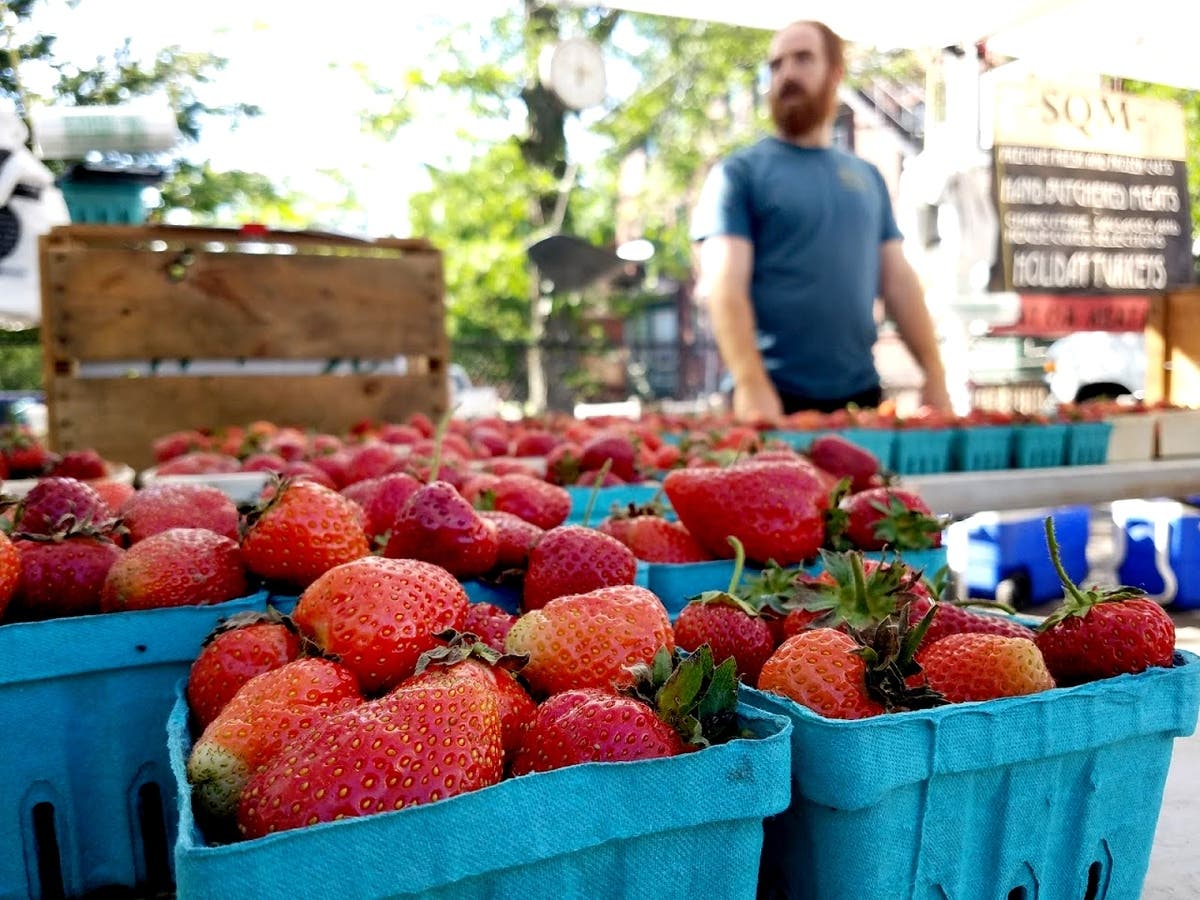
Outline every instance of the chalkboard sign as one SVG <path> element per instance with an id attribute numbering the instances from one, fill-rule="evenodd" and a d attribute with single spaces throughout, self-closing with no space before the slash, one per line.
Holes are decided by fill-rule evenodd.
<path id="1" fill-rule="evenodd" d="M 1022 293 L 1113 294 L 1157 293 L 1192 282 L 1192 242 L 1182 109 L 1175 103 L 1106 92 L 1028 83 L 998 86 L 994 160 L 996 198 L 1001 230 L 1003 289 Z"/>

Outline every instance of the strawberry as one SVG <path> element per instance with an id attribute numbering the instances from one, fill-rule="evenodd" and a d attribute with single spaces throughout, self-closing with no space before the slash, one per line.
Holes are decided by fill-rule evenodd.
<path id="1" fill-rule="evenodd" d="M 217 604 L 243 596 L 247 593 L 247 580 L 240 547 L 233 539 L 203 528 L 172 528 L 153 535 L 131 546 L 109 569 L 102 589 L 100 606 L 103 613 L 176 606 Z"/>
<path id="2" fill-rule="evenodd" d="M 416 490 L 392 525 L 391 533 L 383 552 L 385 557 L 420 559 L 441 566 L 457 577 L 467 579 L 486 573 L 495 566 L 499 550 L 495 525 L 481 517 L 466 498 L 452 485 L 443 481 L 434 481 Z"/>
<path id="3" fill-rule="evenodd" d="M 240 463 L 238 457 L 232 454 L 210 450 L 194 450 L 161 463 L 156 469 L 156 475 L 213 474 L 224 474 L 240 471 Z"/>
<path id="4" fill-rule="evenodd" d="M 638 560 L 659 563 L 686 563 L 712 560 L 712 555 L 702 548 L 683 524 L 668 520 L 663 516 L 663 507 L 659 504 L 648 504 L 641 506 L 630 504 L 625 511 L 617 511 L 601 522 L 597 529 L 618 539 L 630 549 Z"/>
<path id="5" fill-rule="evenodd" d="M 109 569 L 125 552 L 110 540 L 85 530 L 72 530 L 55 536 L 16 536 L 13 542 L 20 555 L 20 579 L 7 612 L 10 619 L 39 619 L 99 613 L 101 594 Z"/>
<path id="6" fill-rule="evenodd" d="M 912 603 L 910 610 L 910 620 L 914 623 L 925 615 L 931 607 L 936 607 L 924 639 L 924 645 L 928 645 L 948 635 L 964 633 L 986 633 L 1002 636 L 1031 639 L 1035 636 L 1033 629 L 1012 617 L 977 611 L 947 601 L 935 602 L 928 596 L 918 596 Z"/>
<path id="7" fill-rule="evenodd" d="M 152 441 L 152 452 L 157 463 L 161 463 L 195 450 L 208 450 L 211 446 L 211 438 L 198 430 L 181 430 L 159 436 Z"/>
<path id="8" fill-rule="evenodd" d="M 876 487 L 850 494 L 842 499 L 828 517 L 829 541 L 837 549 L 878 550 L 888 548 L 898 551 L 922 550 L 941 546 L 944 522 L 933 515 L 931 510 L 919 496 L 909 490 L 887 487 Z"/>
<path id="9" fill-rule="evenodd" d="M 615 538 L 592 529 L 577 525 L 563 525 L 547 530 L 530 552 L 523 590 L 522 607 L 525 611 L 540 609 L 556 597 L 583 593 L 608 586 L 633 584 L 637 570 L 637 561 L 632 551 Z"/>
<path id="10" fill-rule="evenodd" d="M 540 704 L 512 763 L 513 775 L 554 769 L 585 762 L 614 762 L 669 757 L 728 739 L 736 729 L 737 683 L 731 659 L 716 667 L 708 647 L 703 647 L 674 664 L 671 652 L 664 647 L 655 654 L 652 664 L 634 666 L 634 685 L 627 694 L 596 687 L 575 688 L 553 694 Z"/>
<path id="11" fill-rule="evenodd" d="M 545 530 L 518 516 L 508 512 L 481 510 L 479 514 L 481 518 L 491 522 L 495 526 L 498 545 L 496 568 L 501 570 L 510 569 L 525 569 L 532 549 L 544 535 Z"/>
<path id="12" fill-rule="evenodd" d="M 1044 522 L 1049 553 L 1066 593 L 1062 604 L 1038 626 L 1035 641 L 1056 681 L 1065 686 L 1124 674 L 1141 672 L 1151 667 L 1170 667 L 1173 663 L 1175 640 L 1175 623 L 1162 607 L 1145 596 L 1142 590 L 1130 587 L 1082 590 L 1071 581 L 1062 565 L 1059 548 L 1054 534 L 1052 517 L 1046 517 Z"/>
<path id="13" fill-rule="evenodd" d="M 814 464 L 838 478 L 850 478 L 852 491 L 862 491 L 872 486 L 873 478 L 880 474 L 880 461 L 873 453 L 837 434 L 828 434 L 819 436 L 813 440 L 806 453 Z"/>
<path id="14" fill-rule="evenodd" d="M 102 456 L 94 449 L 88 449 L 69 451 L 52 460 L 50 464 L 48 474 L 59 477 L 68 477 L 84 480 L 99 479 L 105 477 L 108 473 L 108 466 Z"/>
<path id="15" fill-rule="evenodd" d="M 0 456 L 3 460 L 7 471 L 7 477 L 15 479 L 28 478 L 38 478 L 46 474 L 53 461 L 53 456 L 49 451 L 26 426 L 10 425 L 0 428 Z"/>
<path id="16" fill-rule="evenodd" d="M 762 565 L 773 559 L 781 565 L 794 564 L 815 556 L 825 539 L 825 515 L 830 499 L 819 477 L 803 465 L 786 461 L 760 462 L 749 461 L 722 468 L 673 469 L 664 479 L 663 487 L 680 520 L 701 546 L 716 558 L 728 558 L 733 554 L 727 538 L 733 536 L 742 542 L 748 561 Z"/>
<path id="17" fill-rule="evenodd" d="M 510 629 L 519 617 L 494 604 L 486 602 L 471 602 L 468 607 L 463 626 L 463 631 L 475 634 L 486 644 L 501 653 L 505 652 L 505 639 Z"/>
<path id="18" fill-rule="evenodd" d="M 138 491 L 133 485 L 122 480 L 114 480 L 106 478 L 87 482 L 98 494 L 109 510 L 114 511 L 118 510 Z"/>
<path id="19" fill-rule="evenodd" d="M 352 447 L 349 451 L 350 457 L 347 463 L 346 477 L 349 484 L 387 474 L 396 464 L 404 459 L 395 446 L 378 441 L 371 441 Z"/>
<path id="20" fill-rule="evenodd" d="M 1055 682 L 1036 644 L 1030 638 L 981 633 L 949 635 L 923 647 L 918 656 L 925 680 L 930 688 L 941 694 L 951 703 L 988 700 L 1002 697 L 1026 695 L 1055 687 Z"/>
<path id="21" fill-rule="evenodd" d="M 505 643 L 506 652 L 529 655 L 529 660 L 520 673 L 534 692 L 542 696 L 577 687 L 598 687 L 608 689 L 628 685 L 632 679 L 627 667 L 651 660 L 660 646 L 673 652 L 675 643 L 667 612 L 659 598 L 647 589 L 631 584 L 600 588 L 588 592 L 559 597 L 521 616 L 508 633 Z"/>
<path id="22" fill-rule="evenodd" d="M 594 435 L 583 443 L 580 454 L 580 469 L 584 472 L 597 472 L 607 463 L 611 473 L 625 483 L 636 481 L 639 477 L 636 464 L 637 458 L 637 449 L 633 441 L 628 435 L 616 430 L 604 430 Z M 581 479 L 581 483 L 591 483 Z"/>
<path id="23" fill-rule="evenodd" d="M 336 491 L 310 481 L 283 480 L 272 496 L 248 515 L 241 543 L 244 563 L 249 572 L 262 578 L 303 589 L 325 572 L 341 564 L 366 556 L 370 550 L 361 520 L 362 508 Z"/>
<path id="24" fill-rule="evenodd" d="M 553 434 L 543 429 L 531 429 L 518 436 L 513 445 L 513 456 L 520 457 L 546 457 L 561 440 Z"/>
<path id="25" fill-rule="evenodd" d="M 447 570 L 425 561 L 367 556 L 329 569 L 302 592 L 292 615 L 298 627 L 324 652 L 338 656 L 357 676 L 364 690 L 374 694 L 388 689 L 413 673 L 421 654 L 439 644 L 434 635 L 449 628 L 462 630 L 469 600 L 460 583 Z"/>
<path id="26" fill-rule="evenodd" d="M 495 480 L 480 491 L 477 498 L 472 501 L 477 508 L 509 512 L 545 530 L 552 528 L 563 523 L 569 516 L 572 504 L 571 496 L 566 489 L 529 474 L 512 473 L 495 477 Z"/>
<path id="27" fill-rule="evenodd" d="M 343 494 L 358 503 L 363 508 L 366 518 L 365 531 L 373 545 L 386 541 L 394 523 L 411 497 L 423 484 L 412 475 L 404 472 L 390 472 L 384 475 L 355 482 L 342 489 Z"/>
<path id="28" fill-rule="evenodd" d="M 495 693 L 475 678 L 457 678 L 448 682 L 418 683 L 401 687 L 384 698 L 330 716 L 282 752 L 247 784 L 237 813 L 240 832 L 250 838 L 340 818 L 374 814 L 432 802 L 499 783 L 503 774 L 502 725 Z"/>
<path id="29" fill-rule="evenodd" d="M 287 744 L 314 727 L 317 721 L 363 702 L 353 672 L 337 662 L 319 658 L 300 658 L 256 675 L 247 680 L 205 728 L 189 754 L 185 769 L 200 814 L 217 821 L 232 817 L 249 777 Z"/>
<path id="30" fill-rule="evenodd" d="M 239 514 L 236 505 L 226 493 L 214 486 L 196 482 L 155 482 L 134 493 L 117 511 L 130 544 L 171 528 L 204 528 L 232 539 L 238 539 Z"/>
<path id="31" fill-rule="evenodd" d="M 20 579 L 20 569 L 21 563 L 19 551 L 6 533 L 0 529 L 0 621 L 3 621 L 5 612 L 17 589 Z"/>
<path id="32" fill-rule="evenodd" d="M 762 665 L 775 649 L 776 643 L 769 624 L 752 605 L 735 592 L 741 579 L 744 556 L 741 546 L 736 546 L 737 560 L 728 588 L 723 591 L 706 591 L 690 599 L 680 612 L 674 624 L 674 634 L 677 645 L 683 650 L 694 651 L 706 643 L 717 660 L 734 659 L 738 678 L 750 684 L 756 684 Z"/>
<path id="33" fill-rule="evenodd" d="M 546 455 L 546 481 L 556 485 L 572 485 L 578 482 L 581 471 L 580 459 L 582 451 L 577 443 L 568 440 L 560 443 L 549 450 Z"/>
<path id="34" fill-rule="evenodd" d="M 48 476 L 38 480 L 18 506 L 14 526 L 14 533 L 50 535 L 75 525 L 106 530 L 111 524 L 112 512 L 92 486 L 75 478 Z"/>
<path id="35" fill-rule="evenodd" d="M 190 710 L 202 728 L 214 719 L 242 685 L 255 675 L 276 668 L 300 656 L 301 638 L 292 620 L 270 607 L 267 612 L 249 611 L 236 614 L 223 621 L 205 638 L 199 654 L 190 667 L 186 690 L 186 695 Z"/>

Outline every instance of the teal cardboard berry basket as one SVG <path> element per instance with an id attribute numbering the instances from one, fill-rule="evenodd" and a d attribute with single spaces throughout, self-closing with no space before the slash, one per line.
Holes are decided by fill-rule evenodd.
<path id="1" fill-rule="evenodd" d="M 899 475 L 930 474 L 945 472 L 951 469 L 952 451 L 956 429 L 946 428 L 910 428 L 897 430 L 894 435 L 890 461 L 890 468 Z"/>
<path id="2" fill-rule="evenodd" d="M 166 730 L 177 788 L 178 822 L 175 861 L 179 900 L 286 900 L 317 895 L 352 900 L 419 897 L 428 900 L 471 900 L 481 897 L 557 900 L 614 896 L 688 900 L 700 896 L 752 900 L 756 892 L 765 818 L 788 807 L 791 722 L 779 715 L 740 704 L 739 720 L 752 736 L 672 758 L 620 763 L 592 763 L 508 779 L 492 787 L 400 811 L 315 825 L 238 843 L 209 847 L 195 823 L 184 769 L 191 742 L 186 704 L 179 698 Z"/>
<path id="3" fill-rule="evenodd" d="M 1012 463 L 1014 430 L 1010 425 L 979 425 L 962 427 L 955 430 L 951 451 L 951 469 L 955 471 L 980 471 L 1009 469 Z"/>
<path id="4" fill-rule="evenodd" d="M 1193 733 L 1200 707 L 1200 657 L 1179 650 L 1174 666 L 1021 697 L 956 705 L 854 721 L 830 720 L 786 699 L 746 688 L 744 701 L 792 719 L 792 805 L 767 823 L 760 897 L 776 898 L 888 897 L 897 900 L 1002 900 L 1009 897 L 1025 900 L 1127 900 L 1141 896 L 1175 738 Z"/>
<path id="5" fill-rule="evenodd" d="M 225 617 L 247 609 L 262 608 L 264 593 L 215 605 L 126 612 L 0 625 L 0 848 L 0 897 L 69 898 L 118 888 L 150 895 L 170 888 L 172 877 L 170 849 L 174 836 L 175 785 L 162 732 L 176 698 L 176 684 L 187 675 L 206 635 Z"/>
<path id="6" fill-rule="evenodd" d="M 1113 427 L 1111 421 L 1068 422 L 1065 451 L 1065 465 L 1101 465 L 1107 461 L 1109 442 Z"/>

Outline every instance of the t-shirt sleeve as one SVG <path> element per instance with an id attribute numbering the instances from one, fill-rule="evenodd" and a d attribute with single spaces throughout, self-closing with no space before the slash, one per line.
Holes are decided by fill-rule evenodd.
<path id="1" fill-rule="evenodd" d="M 748 193 L 744 174 L 738 166 L 728 159 L 716 164 L 710 171 L 703 185 L 698 202 L 693 210 L 690 233 L 691 239 L 698 242 L 715 235 L 729 235 L 752 238 Z"/>
<path id="2" fill-rule="evenodd" d="M 876 181 L 882 209 L 880 223 L 881 227 L 880 236 L 880 243 L 903 238 L 897 224 L 891 200 L 887 185 L 877 167 L 871 165 L 871 171 Z"/>

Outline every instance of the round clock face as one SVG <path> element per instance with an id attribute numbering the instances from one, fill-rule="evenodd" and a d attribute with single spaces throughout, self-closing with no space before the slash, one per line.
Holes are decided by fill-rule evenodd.
<path id="1" fill-rule="evenodd" d="M 577 110 L 600 104 L 605 98 L 606 82 L 603 56 L 598 44 L 583 38 L 567 38 L 554 48 L 550 61 L 548 85 L 568 108 Z"/>

